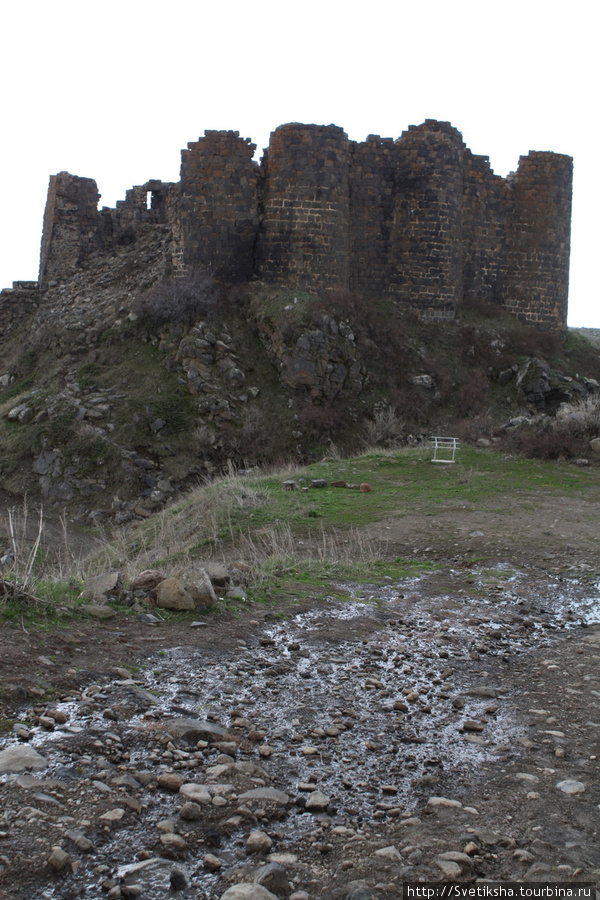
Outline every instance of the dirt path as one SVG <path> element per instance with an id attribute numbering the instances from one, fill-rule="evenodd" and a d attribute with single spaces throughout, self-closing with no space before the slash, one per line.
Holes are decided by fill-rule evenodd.
<path id="1" fill-rule="evenodd" d="M 101 624 L 77 621 L 71 629 L 50 634 L 25 633 L 18 623 L 0 632 L 3 712 L 7 720 L 20 719 L 30 738 L 17 744 L 36 748 L 48 764 L 33 775 L 0 776 L 0 898 L 164 897 L 181 876 L 185 897 L 220 899 L 230 884 L 261 878 L 275 897 L 316 900 L 382 900 L 400 896 L 403 880 L 460 880 L 597 881 L 600 873 L 598 763 L 600 724 L 600 605 L 596 509 L 584 502 L 532 503 L 525 497 L 522 503 L 480 510 L 452 504 L 431 518 L 406 513 L 368 529 L 392 551 L 439 561 L 430 575 L 377 588 L 341 586 L 353 599 L 302 596 L 284 607 L 252 608 L 238 618 L 208 618 L 200 629 L 184 625 L 150 627 L 124 616 Z M 182 810 L 187 798 L 173 789 L 186 782 L 196 783 L 195 808 Z M 39 718 L 49 708 L 65 715 L 52 732 L 44 729 Z M 178 719 L 194 719 L 196 732 L 180 725 Z M 13 733 L 0 746 L 17 746 Z"/>

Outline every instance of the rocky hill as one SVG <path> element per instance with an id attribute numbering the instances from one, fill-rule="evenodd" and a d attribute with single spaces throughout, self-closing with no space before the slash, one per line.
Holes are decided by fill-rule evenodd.
<path id="1" fill-rule="evenodd" d="M 151 513 L 180 490 L 231 465 L 241 469 L 288 459 L 306 460 L 371 444 L 387 446 L 417 441 L 433 432 L 449 432 L 467 440 L 499 440 L 498 427 L 535 420 L 538 429 L 562 407 L 596 395 L 600 378 L 600 356 L 596 344 L 572 331 L 564 341 L 528 328 L 491 303 L 463 306 L 454 322 L 426 323 L 388 301 L 370 301 L 349 292 L 300 293 L 255 282 L 242 288 L 216 287 L 205 273 L 170 283 L 159 283 L 160 261 L 155 232 L 149 229 L 147 238 L 116 248 L 108 274 L 105 259 L 90 258 L 70 280 L 52 284 L 40 297 L 32 285 L 2 294 L 0 352 L 0 486 L 6 502 L 27 496 L 61 508 L 67 503 L 78 516 L 122 522 Z"/>

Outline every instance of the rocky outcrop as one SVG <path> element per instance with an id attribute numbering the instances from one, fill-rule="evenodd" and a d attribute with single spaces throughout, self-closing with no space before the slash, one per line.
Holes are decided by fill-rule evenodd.
<path id="1" fill-rule="evenodd" d="M 360 395 L 365 382 L 364 364 L 360 361 L 353 331 L 348 322 L 338 322 L 331 316 L 322 313 L 320 327 L 307 328 L 294 340 L 287 340 L 280 326 L 274 319 L 265 317 L 258 320 L 258 328 L 269 357 L 278 371 L 281 382 L 293 391 L 301 391 L 316 400 L 333 400 L 343 391 L 352 396 Z"/>

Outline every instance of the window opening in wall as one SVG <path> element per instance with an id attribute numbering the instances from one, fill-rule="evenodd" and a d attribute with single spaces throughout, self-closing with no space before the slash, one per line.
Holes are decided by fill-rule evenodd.
<path id="1" fill-rule="evenodd" d="M 146 202 L 146 207 L 148 210 L 152 208 L 153 191 L 147 191 Z"/>

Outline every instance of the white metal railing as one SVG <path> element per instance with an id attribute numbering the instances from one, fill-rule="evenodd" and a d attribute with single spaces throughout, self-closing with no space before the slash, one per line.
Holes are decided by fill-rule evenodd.
<path id="1" fill-rule="evenodd" d="M 452 437 L 432 436 L 430 439 L 434 449 L 434 455 L 431 461 L 441 463 L 454 463 L 456 453 L 459 448 L 459 439 Z"/>

